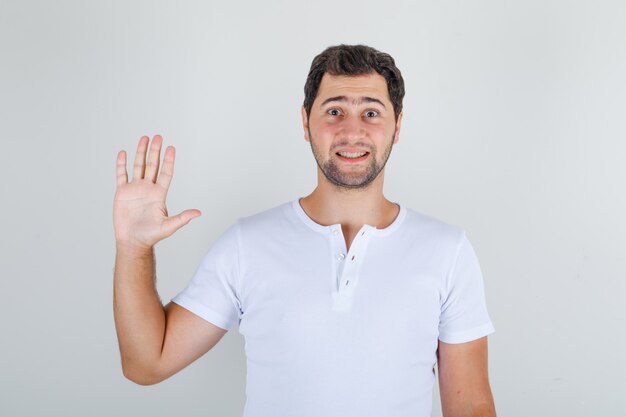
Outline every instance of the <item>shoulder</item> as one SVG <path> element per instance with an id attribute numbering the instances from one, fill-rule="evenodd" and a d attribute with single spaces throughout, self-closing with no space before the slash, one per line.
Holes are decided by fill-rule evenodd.
<path id="1" fill-rule="evenodd" d="M 465 230 L 460 226 L 447 222 L 435 217 L 419 212 L 405 206 L 406 215 L 401 228 L 404 235 L 415 238 L 423 239 L 441 244 L 445 243 L 454 246 L 458 245 L 465 237 Z"/>
<path id="2" fill-rule="evenodd" d="M 283 227 L 287 224 L 293 221 L 292 202 L 286 202 L 279 205 L 275 206 L 245 217 L 241 217 L 237 220 L 237 224 L 241 229 L 249 232 L 252 231 L 266 231 L 273 228 L 279 227 Z"/>
<path id="3" fill-rule="evenodd" d="M 304 225 L 298 216 L 294 207 L 294 202 L 290 201 L 281 204 L 251 215 L 239 218 L 236 223 L 237 231 L 241 242 L 248 242 L 251 244 L 259 244 L 263 245 L 267 244 L 271 241 L 291 241 L 301 238 L 306 231 Z"/>
<path id="4" fill-rule="evenodd" d="M 291 203 L 284 203 L 251 215 L 240 217 L 223 231 L 212 244 L 210 253 L 220 252 L 233 254 L 240 251 L 243 242 L 247 242 L 260 243 L 267 242 L 269 238 L 277 234 L 276 231 L 289 229 L 289 226 L 285 223 L 289 222 Z"/>

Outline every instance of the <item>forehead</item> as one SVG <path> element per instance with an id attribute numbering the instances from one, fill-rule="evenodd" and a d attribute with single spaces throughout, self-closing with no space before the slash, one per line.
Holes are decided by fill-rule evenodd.
<path id="1" fill-rule="evenodd" d="M 322 102 L 328 98 L 338 96 L 345 96 L 351 98 L 358 98 L 363 96 L 377 98 L 385 103 L 390 102 L 387 85 L 385 78 L 377 73 L 366 74 L 357 76 L 336 76 L 325 73 L 321 81 L 317 96 L 315 102 Z"/>

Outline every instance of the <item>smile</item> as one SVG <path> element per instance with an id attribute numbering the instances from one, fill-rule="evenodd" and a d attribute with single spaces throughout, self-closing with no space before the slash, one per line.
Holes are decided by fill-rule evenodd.
<path id="1" fill-rule="evenodd" d="M 369 153 L 367 152 L 338 152 L 337 154 L 342 157 L 352 159 L 363 157 L 365 155 Z"/>

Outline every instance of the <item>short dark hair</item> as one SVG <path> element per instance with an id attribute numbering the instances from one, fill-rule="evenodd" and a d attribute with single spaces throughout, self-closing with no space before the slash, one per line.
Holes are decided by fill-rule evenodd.
<path id="1" fill-rule="evenodd" d="M 304 89 L 305 97 L 303 105 L 306 111 L 308 119 L 314 101 L 317 95 L 324 73 L 335 75 L 355 76 L 368 74 L 375 72 L 384 77 L 387 83 L 389 98 L 393 105 L 396 121 L 402 109 L 402 101 L 405 93 L 403 80 L 400 70 L 396 67 L 394 59 L 388 54 L 364 45 L 348 45 L 342 44 L 327 48 L 313 59 Z"/>

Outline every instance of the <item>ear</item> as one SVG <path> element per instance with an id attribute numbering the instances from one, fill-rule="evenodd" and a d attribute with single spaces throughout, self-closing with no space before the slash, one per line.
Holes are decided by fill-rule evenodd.
<path id="1" fill-rule="evenodd" d="M 309 142 L 310 141 L 309 132 L 309 126 L 308 119 L 305 107 L 303 105 L 301 108 L 301 112 L 302 120 L 304 131 L 304 137 L 305 141 Z"/>
<path id="2" fill-rule="evenodd" d="M 399 138 L 400 131 L 401 127 L 401 123 L 403 114 L 403 112 L 401 111 L 398 116 L 398 118 L 396 122 L 394 137 L 393 142 L 395 144 L 398 142 Z"/>

